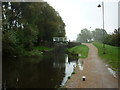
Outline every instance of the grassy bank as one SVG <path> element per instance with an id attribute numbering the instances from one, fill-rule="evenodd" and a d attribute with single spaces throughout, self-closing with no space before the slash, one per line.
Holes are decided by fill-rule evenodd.
<path id="1" fill-rule="evenodd" d="M 32 47 L 34 48 L 30 51 L 26 51 L 24 52 L 24 56 L 42 56 L 42 53 L 45 51 L 51 51 L 53 49 L 48 47 L 42 46 L 35 46 L 37 47 Z"/>
<path id="2" fill-rule="evenodd" d="M 71 47 L 73 48 L 69 48 L 66 50 L 70 53 L 76 54 L 80 54 L 81 56 L 78 57 L 81 58 L 86 58 L 88 56 L 88 52 L 89 48 L 85 45 L 78 45 L 80 46 Z"/>
<path id="3" fill-rule="evenodd" d="M 111 46 L 109 45 L 105 45 L 105 50 L 106 54 L 103 54 L 103 48 L 101 43 L 94 42 L 93 45 L 94 45 L 98 48 L 98 52 L 99 56 L 107 62 L 110 66 L 116 70 L 118 69 L 118 58 L 119 60 L 118 56 L 118 52 L 120 49 L 120 47 Z"/>
<path id="4" fill-rule="evenodd" d="M 45 51 L 51 51 L 53 49 L 48 47 L 42 46 L 37 46 L 33 48 L 34 50 Z"/>

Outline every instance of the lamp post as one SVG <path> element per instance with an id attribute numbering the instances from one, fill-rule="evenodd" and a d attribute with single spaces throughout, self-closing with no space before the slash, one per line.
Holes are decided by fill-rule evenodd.
<path id="1" fill-rule="evenodd" d="M 102 1 L 102 8 L 103 20 L 103 54 L 105 54 L 105 50 L 104 37 L 104 2 Z M 101 7 L 100 3 L 98 6 L 99 9 Z"/>

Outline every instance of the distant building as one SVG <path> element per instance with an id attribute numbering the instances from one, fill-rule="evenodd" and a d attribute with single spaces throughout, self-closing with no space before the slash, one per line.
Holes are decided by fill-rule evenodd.
<path id="1" fill-rule="evenodd" d="M 53 42 L 67 42 L 67 38 L 65 37 L 53 37 Z"/>

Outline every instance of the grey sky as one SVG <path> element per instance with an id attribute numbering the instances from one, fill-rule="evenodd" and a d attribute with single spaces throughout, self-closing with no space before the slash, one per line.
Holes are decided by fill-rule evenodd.
<path id="1" fill-rule="evenodd" d="M 84 28 L 89 28 L 87 29 L 94 30 L 96 28 L 102 28 L 102 8 L 97 8 L 98 4 L 102 4 L 102 1 L 100 0 L 45 0 L 43 1 L 47 1 L 51 6 L 55 8 L 55 10 L 59 12 L 59 13 L 66 25 L 66 34 L 67 38 L 71 40 L 75 40 L 77 36 L 78 33 L 80 33 L 80 30 Z M 108 33 L 115 31 L 113 30 L 118 28 L 118 1 L 120 0 L 102 0 L 104 1 L 105 15 L 105 28 Z"/>

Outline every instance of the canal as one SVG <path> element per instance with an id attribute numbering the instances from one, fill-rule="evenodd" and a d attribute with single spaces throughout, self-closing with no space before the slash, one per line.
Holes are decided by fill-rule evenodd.
<path id="1" fill-rule="evenodd" d="M 64 52 L 49 52 L 42 55 L 44 56 L 41 57 L 31 57 L 13 58 L 9 58 L 3 59 L 3 72 L 2 70 L 3 75 L 2 79 L 3 83 L 3 87 L 6 88 L 58 88 L 64 86 L 69 76 L 71 76 L 72 73 L 77 63 L 77 59 L 70 59 L 68 55 Z"/>

